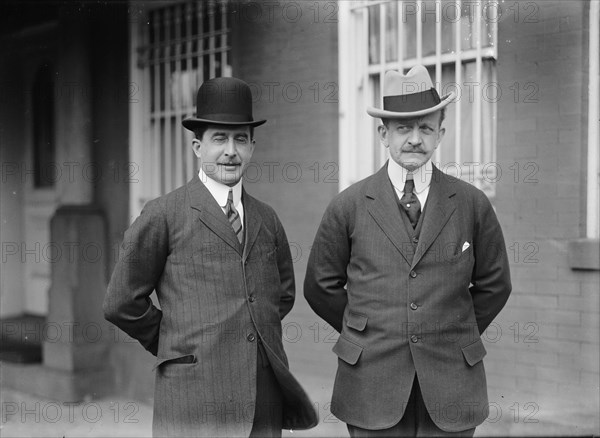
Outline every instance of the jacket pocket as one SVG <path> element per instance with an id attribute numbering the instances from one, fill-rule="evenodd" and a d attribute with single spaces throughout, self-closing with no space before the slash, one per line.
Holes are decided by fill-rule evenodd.
<path id="1" fill-rule="evenodd" d="M 340 359 L 347 363 L 351 365 L 355 365 L 358 361 L 363 351 L 363 347 L 355 343 L 340 335 L 337 342 L 334 346 L 332 350 Z"/>
<path id="2" fill-rule="evenodd" d="M 350 311 L 347 318 L 346 325 L 350 328 L 354 329 L 358 331 L 364 331 L 366 327 L 368 319 L 366 315 L 355 313 Z"/>
<path id="3" fill-rule="evenodd" d="M 467 363 L 471 366 L 473 366 L 479 362 L 484 358 L 487 353 L 481 338 L 472 343 L 462 347 L 462 352 L 465 359 Z"/>
<path id="4" fill-rule="evenodd" d="M 188 355 L 175 356 L 175 357 L 159 359 L 154 366 L 153 369 L 163 369 L 167 367 L 171 368 L 175 368 L 179 367 L 183 368 L 187 365 L 194 364 L 197 362 L 196 356 L 192 354 L 186 354 Z M 173 367 L 170 366 L 173 365 Z"/>

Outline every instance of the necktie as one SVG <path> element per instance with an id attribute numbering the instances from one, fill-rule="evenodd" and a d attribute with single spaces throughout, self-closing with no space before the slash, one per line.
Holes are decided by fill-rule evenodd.
<path id="1" fill-rule="evenodd" d="M 233 204 L 233 193 L 231 189 L 228 194 L 227 202 L 225 206 L 225 212 L 230 223 L 237 237 L 239 242 L 242 243 L 243 239 L 243 231 L 241 221 L 239 214 L 235 208 Z"/>
<path id="2" fill-rule="evenodd" d="M 413 192 L 414 188 L 414 181 L 411 174 L 409 174 L 405 183 L 403 192 L 404 194 L 400 201 L 403 208 L 406 211 L 412 226 L 415 228 L 417 224 L 421 212 L 421 208 L 420 203 L 415 193 Z"/>

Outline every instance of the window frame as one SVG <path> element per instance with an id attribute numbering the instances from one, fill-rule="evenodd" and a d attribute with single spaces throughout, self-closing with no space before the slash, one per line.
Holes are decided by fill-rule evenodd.
<path id="1" fill-rule="evenodd" d="M 482 84 L 483 60 L 498 61 L 497 45 L 498 31 L 497 20 L 490 20 L 492 38 L 489 47 L 483 47 L 481 43 L 482 17 L 482 2 L 468 3 L 474 6 L 474 24 L 476 48 L 467 50 L 462 50 L 461 31 L 461 20 L 456 20 L 453 25 L 455 47 L 453 53 L 441 53 L 442 23 L 442 0 L 435 0 L 436 28 L 436 51 L 434 55 L 422 56 L 421 19 L 416 18 L 417 34 L 416 58 L 403 60 L 403 18 L 404 8 L 399 0 L 372 1 L 357 0 L 339 3 L 339 31 L 340 111 L 340 120 L 339 124 L 340 138 L 339 157 L 341 190 L 376 171 L 387 160 L 387 149 L 378 146 L 373 134 L 379 121 L 366 115 L 366 107 L 375 100 L 369 80 L 377 76 L 381 85 L 386 70 L 406 70 L 417 64 L 423 64 L 429 67 L 435 66 L 435 85 L 442 84 L 442 66 L 454 64 L 455 84 L 462 84 L 462 66 L 468 62 L 475 62 L 476 83 Z M 386 61 L 385 5 L 398 2 L 398 60 L 391 62 Z M 379 6 L 380 19 L 379 64 L 370 64 L 368 56 L 369 22 L 369 8 Z M 477 91 L 474 95 L 474 109 L 473 138 L 480 139 L 482 126 L 481 112 L 482 93 Z M 462 117 L 460 98 L 454 103 L 455 123 L 451 128 L 457 146 L 461 144 L 462 129 L 461 122 Z M 492 150 L 487 152 L 491 161 L 496 161 L 497 117 L 497 104 L 492 104 Z M 485 184 L 480 171 L 474 182 L 476 186 L 482 187 L 491 198 L 496 194 L 494 184 Z M 473 161 L 482 164 L 483 148 L 480 142 L 473 147 Z M 461 164 L 461 147 L 455 147 L 454 161 Z M 409 2 L 416 6 L 419 18 L 423 7 L 423 0 Z M 441 153 L 439 147 L 432 160 L 438 164 L 441 160 Z M 492 68 L 492 82 L 496 81 L 496 69 Z M 455 0 L 458 7 L 462 7 L 461 0 Z M 365 149 L 373 150 L 370 155 Z M 373 146 L 366 149 L 364 144 Z"/>

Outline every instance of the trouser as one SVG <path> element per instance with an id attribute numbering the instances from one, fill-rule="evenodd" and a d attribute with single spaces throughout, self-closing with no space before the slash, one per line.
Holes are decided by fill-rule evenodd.
<path id="1" fill-rule="evenodd" d="M 400 422 L 390 428 L 378 430 L 373 430 L 365 429 L 348 424 L 348 429 L 351 437 L 355 438 L 394 437 L 428 437 L 432 436 L 447 437 L 472 437 L 476 429 L 474 428 L 459 432 L 448 432 L 444 431 L 435 425 L 428 412 L 423 399 L 417 377 L 415 376 L 410 396 L 403 416 Z"/>
<path id="2" fill-rule="evenodd" d="M 267 356 L 261 341 L 257 342 L 258 353 L 257 356 L 257 369 L 255 414 L 250 437 L 255 438 L 270 438 L 281 437 L 282 433 L 282 419 L 283 413 L 282 408 L 283 402 L 281 390 Z"/>

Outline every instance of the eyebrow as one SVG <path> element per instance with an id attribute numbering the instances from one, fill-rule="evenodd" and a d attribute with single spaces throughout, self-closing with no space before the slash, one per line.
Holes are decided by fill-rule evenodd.
<path id="1" fill-rule="evenodd" d="M 400 121 L 399 121 L 397 126 L 410 126 L 416 123 L 417 123 L 419 127 L 423 127 L 424 126 L 429 127 L 433 126 L 433 124 L 429 122 L 422 119 L 410 119 L 412 120 Z"/>
<path id="2" fill-rule="evenodd" d="M 222 132 L 218 131 L 214 133 L 213 132 L 212 137 L 219 136 L 228 136 L 226 132 Z M 234 136 L 243 136 L 247 138 L 250 136 L 247 133 L 243 132 L 233 133 Z"/>

